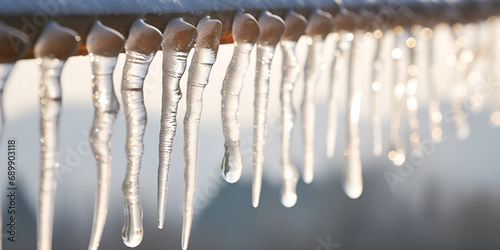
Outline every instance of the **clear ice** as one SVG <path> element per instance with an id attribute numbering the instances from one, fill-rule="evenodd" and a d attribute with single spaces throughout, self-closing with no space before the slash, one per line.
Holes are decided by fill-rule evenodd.
<path id="1" fill-rule="evenodd" d="M 359 83 L 353 79 L 356 73 L 355 66 L 356 64 L 355 59 L 357 55 L 357 38 L 363 34 L 357 33 L 353 33 L 353 41 L 349 56 L 348 71 L 347 79 L 348 89 L 347 117 L 348 135 L 348 147 L 344 152 L 347 157 L 347 165 L 343 187 L 344 191 L 349 198 L 356 199 L 360 197 L 363 190 L 362 167 L 360 150 L 359 124 L 361 103 L 362 89 Z"/>
<path id="2" fill-rule="evenodd" d="M 92 69 L 91 75 L 94 110 L 94 119 L 92 128 L 90 134 L 90 143 L 97 165 L 97 185 L 92 229 L 88 250 L 94 250 L 98 249 L 105 226 L 108 210 L 110 191 L 111 169 L 111 141 L 112 133 L 115 121 L 120 108 L 113 86 L 113 73 L 116 63 L 118 55 L 122 50 L 124 45 L 124 38 L 121 34 L 97 21 L 94 24 L 87 38 L 87 47 Z"/>
<path id="3" fill-rule="evenodd" d="M 290 156 L 291 150 L 291 132 L 294 126 L 295 112 L 293 105 L 293 90 L 298 78 L 300 71 L 296 55 L 296 45 L 300 36 L 304 34 L 307 21 L 303 16 L 292 11 L 288 13 L 285 19 L 285 29 L 280 42 L 280 46 L 283 54 L 281 95 L 282 117 L 282 152 L 281 156 L 283 176 L 283 183 L 281 191 L 281 204 L 286 207 L 293 207 L 297 201 L 297 196 L 296 189 L 300 176 L 299 172 L 293 164 Z"/>
<path id="4" fill-rule="evenodd" d="M 181 78 L 185 72 L 188 54 L 195 44 L 197 36 L 197 32 L 195 27 L 187 23 L 180 18 L 175 18 L 169 22 L 163 34 L 163 40 L 161 45 L 163 53 L 163 77 L 162 82 L 163 86 L 162 97 L 161 126 L 160 130 L 159 151 L 158 182 L 158 193 L 157 224 L 158 228 L 163 229 L 166 206 L 168 175 L 170 167 L 173 140 L 176 133 L 177 123 L 177 114 L 178 104 L 182 96 L 179 83 Z"/>
<path id="5" fill-rule="evenodd" d="M 403 164 L 406 158 L 406 153 L 401 136 L 401 127 L 403 108 L 402 106 L 405 95 L 405 88 L 408 78 L 408 58 L 407 47 L 405 44 L 408 35 L 401 26 L 395 27 L 395 44 L 394 49 L 390 52 L 393 59 L 393 95 L 392 97 L 393 101 L 393 107 L 391 115 L 390 132 L 391 149 L 387 156 L 395 165 L 399 166 Z"/>
<path id="6" fill-rule="evenodd" d="M 252 191 L 252 204 L 255 209 L 259 204 L 262 183 L 264 156 L 267 131 L 267 112 L 271 71 L 271 65 L 276 47 L 285 28 L 284 21 L 279 17 L 268 12 L 263 12 L 259 18 L 260 34 L 257 41 L 257 58 L 255 84 L 254 111 L 254 128 L 253 151 L 253 163 L 254 169 Z"/>
<path id="7" fill-rule="evenodd" d="M 159 49 L 162 37 L 160 32 L 155 28 L 147 24 L 142 20 L 138 19 L 133 24 L 130 30 L 130 34 L 125 44 L 126 61 L 124 66 L 121 86 L 122 100 L 126 122 L 126 131 L 127 129 L 126 144 L 127 166 L 125 178 L 122 184 L 122 191 L 125 201 L 124 207 L 125 217 L 125 221 L 122 231 L 122 239 L 125 245 L 129 247 L 136 247 L 141 243 L 143 236 L 143 232 L 142 219 L 143 215 L 139 193 L 139 177 L 141 169 L 141 161 L 144 149 L 144 144 L 143 139 L 147 121 L 147 116 L 144 104 L 143 93 L 143 84 L 150 64 L 157 50 Z"/>
<path id="8" fill-rule="evenodd" d="M 189 70 L 186 102 L 187 104 L 186 114 L 184 118 L 184 153 L 185 167 L 184 174 L 185 182 L 183 212 L 183 221 L 181 245 L 182 249 L 187 249 L 189 241 L 193 218 L 197 177 L 198 161 L 199 139 L 199 129 L 203 104 L 202 99 L 204 89 L 208 83 L 210 74 L 212 67 L 216 60 L 222 28 L 222 23 L 218 20 L 207 18 L 202 18 L 197 25 L 198 36 L 192 61 Z"/>
<path id="9" fill-rule="evenodd" d="M 455 54 L 455 62 L 454 69 L 455 71 L 452 77 L 452 82 L 450 92 L 449 100 L 452 113 L 452 119 L 454 124 L 455 136 L 461 140 L 468 138 L 470 131 L 467 115 L 464 111 L 462 106 L 468 94 L 468 84 L 467 73 L 468 65 L 471 59 L 468 55 L 471 52 L 465 48 L 467 43 L 467 39 L 464 34 L 463 30 L 464 28 L 461 23 L 456 23 L 451 28 L 452 36 L 453 34 L 452 48 Z"/>
<path id="10" fill-rule="evenodd" d="M 40 185 L 39 190 L 38 219 L 37 250 L 48 250 L 52 249 L 52 241 L 54 210 L 57 181 L 57 175 L 59 164 L 59 120 L 61 108 L 61 95 L 60 76 L 65 60 L 75 52 L 79 42 L 80 38 L 77 33 L 70 29 L 61 26 L 54 21 L 50 21 L 46 26 L 39 37 L 35 45 L 34 50 L 35 57 L 40 69 L 40 120 L 41 164 Z"/>
<path id="11" fill-rule="evenodd" d="M 419 26 L 415 26 L 410 30 L 405 32 L 411 32 L 410 35 L 406 40 L 406 45 L 409 49 L 409 58 L 410 64 L 407 70 L 410 79 L 407 81 L 405 91 L 406 89 L 406 105 L 408 113 L 407 114 L 410 131 L 410 137 L 409 135 L 411 149 L 411 153 L 416 157 L 422 157 L 422 152 L 420 140 L 420 136 L 418 131 L 419 127 L 418 110 L 418 103 L 416 95 L 417 90 L 419 85 L 418 78 L 418 71 L 419 69 L 417 63 L 416 49 L 417 43 L 416 37 L 411 34 L 418 34 L 420 30 Z"/>
<path id="12" fill-rule="evenodd" d="M 330 14 L 317 9 L 311 16 L 305 32 L 307 37 L 308 52 L 305 67 L 305 84 L 302 105 L 302 112 L 303 122 L 302 126 L 304 134 L 304 155 L 303 178 L 304 182 L 308 184 L 312 182 L 314 173 L 314 147 L 315 125 L 315 89 L 321 73 L 323 61 L 323 45 L 325 37 L 331 31 L 332 17 Z"/>
<path id="13" fill-rule="evenodd" d="M 371 106 L 370 106 L 372 115 L 371 116 L 372 127 L 373 137 L 373 147 L 372 151 L 375 156 L 380 156 L 382 152 L 383 148 L 382 137 L 382 130 L 380 110 L 380 92 L 382 89 L 382 83 L 380 77 L 381 70 L 382 66 L 382 54 L 381 45 L 384 37 L 382 31 L 377 30 L 372 33 L 375 38 L 375 49 L 373 57 L 373 66 L 371 76 Z"/>
<path id="14" fill-rule="evenodd" d="M 223 82 L 221 93 L 222 97 L 221 106 L 221 113 L 223 125 L 223 130 L 225 141 L 225 150 L 222 165 L 222 174 L 225 180 L 230 183 L 234 183 L 240 179 L 243 165 L 240 144 L 240 131 L 238 118 L 239 106 L 239 99 L 243 83 L 245 73 L 250 63 L 250 54 L 259 35 L 260 31 L 257 21 L 249 14 L 240 12 L 234 17 L 232 31 L 234 43 L 234 50 L 232 60 L 228 67 L 226 75 Z"/>

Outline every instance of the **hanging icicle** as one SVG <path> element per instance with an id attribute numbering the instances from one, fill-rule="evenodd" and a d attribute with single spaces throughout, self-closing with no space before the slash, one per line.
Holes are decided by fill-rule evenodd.
<path id="1" fill-rule="evenodd" d="M 97 185 L 92 230 L 88 250 L 94 250 L 98 249 L 105 226 L 108 209 L 110 191 L 111 169 L 111 138 L 114 125 L 119 109 L 119 103 L 114 91 L 113 82 L 113 73 L 116 63 L 118 55 L 123 49 L 124 43 L 124 38 L 121 34 L 97 21 L 94 24 L 87 38 L 87 48 L 89 55 L 92 68 L 92 88 L 94 108 L 94 119 L 92 128 L 90 134 L 90 143 L 97 165 Z"/>
<path id="2" fill-rule="evenodd" d="M 146 111 L 144 105 L 143 89 L 144 79 L 148 71 L 149 66 L 157 50 L 159 49 L 162 37 L 160 32 L 155 28 L 147 24 L 142 20 L 138 19 L 132 25 L 129 36 L 125 44 L 126 61 L 124 66 L 121 87 L 122 99 L 126 122 L 127 135 L 126 142 L 127 168 L 125 178 L 122 185 L 122 191 L 125 201 L 124 207 L 125 215 L 125 221 L 122 231 L 122 239 L 125 245 L 129 247 L 136 247 L 141 243 L 143 236 L 142 216 L 143 216 L 139 193 L 139 177 L 141 169 L 141 162 L 144 149 L 144 144 L 143 140 L 147 119 Z"/>
<path id="3" fill-rule="evenodd" d="M 70 29 L 61 26 L 53 20 L 46 25 L 34 47 L 34 52 L 36 60 L 40 68 L 40 121 L 41 163 L 40 186 L 39 190 L 37 248 L 39 250 L 48 250 L 52 249 L 52 237 L 55 199 L 57 183 L 57 175 L 59 164 L 59 122 L 61 107 L 61 96 L 60 75 L 64 64 L 67 58 L 73 55 L 79 43 L 80 39 L 77 33 Z"/>
<path id="4" fill-rule="evenodd" d="M 300 177 L 299 172 L 293 164 L 291 158 L 291 132 L 294 126 L 295 112 L 293 105 L 293 90 L 299 75 L 299 64 L 296 55 L 296 45 L 299 38 L 304 34 L 307 23 L 307 19 L 299 14 L 292 11 L 287 14 L 285 21 L 285 29 L 280 42 L 280 46 L 283 54 L 281 95 L 282 117 L 282 152 L 281 156 L 283 176 L 283 183 L 281 191 L 281 204 L 286 207 L 293 207 L 297 201 L 296 187 Z"/>

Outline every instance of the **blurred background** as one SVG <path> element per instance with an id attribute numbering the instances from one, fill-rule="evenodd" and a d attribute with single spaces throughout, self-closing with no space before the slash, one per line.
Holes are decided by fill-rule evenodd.
<path id="1" fill-rule="evenodd" d="M 264 167 L 264 180 L 260 205 L 256 210 L 251 205 L 253 98 L 253 83 L 255 68 L 255 53 L 241 97 L 240 120 L 242 131 L 241 143 L 244 154 L 244 171 L 242 179 L 236 184 L 225 183 L 220 172 L 224 143 L 220 113 L 220 91 L 226 68 L 230 61 L 233 49 L 232 45 L 222 45 L 208 85 L 205 91 L 201 130 L 198 185 L 195 216 L 189 249 L 245 250 L 266 249 L 311 249 L 316 250 L 351 249 L 500 249 L 500 153 L 500 130 L 490 127 L 488 107 L 476 114 L 467 111 L 472 134 L 464 142 L 454 139 L 452 121 L 443 119 L 444 138 L 442 143 L 434 144 L 430 138 L 427 114 L 427 76 L 420 74 L 419 100 L 420 135 L 424 149 L 424 157 L 420 159 L 409 157 L 406 163 L 399 167 L 394 166 L 387 157 L 389 149 L 389 124 L 392 84 L 390 76 L 391 61 L 384 57 L 384 76 L 382 81 L 383 133 L 384 153 L 379 157 L 373 156 L 369 103 L 369 82 L 365 83 L 360 127 L 364 185 L 364 192 L 358 200 L 350 200 L 342 191 L 341 184 L 346 159 L 342 152 L 346 145 L 345 92 L 344 76 L 338 75 L 340 104 L 338 140 L 334 159 L 326 159 L 326 101 L 333 50 L 333 37 L 328 37 L 325 50 L 325 71 L 317 88 L 315 177 L 312 184 L 307 185 L 300 181 L 298 185 L 298 203 L 288 210 L 279 203 L 281 181 L 280 146 L 281 124 L 279 91 L 281 82 L 281 53 L 278 49 L 273 63 L 268 121 L 268 137 Z M 62 74 L 63 103 L 60 137 L 60 165 L 54 224 L 53 249 L 86 249 L 90 238 L 96 180 L 96 165 L 89 146 L 88 137 L 93 117 L 89 58 L 80 56 L 68 60 Z M 4 92 L 4 108 L 7 122 L 0 148 L 0 162 L 6 167 L 7 139 L 17 139 L 17 241 L 12 243 L 3 238 L 4 249 L 36 249 L 36 213 L 39 171 L 39 154 L 38 68 L 34 60 L 24 60 L 17 63 Z M 182 220 L 183 174 L 183 134 L 182 121 L 185 111 L 185 99 L 181 100 L 178 121 L 179 126 L 174 144 L 169 178 L 165 229 L 156 228 L 156 203 L 159 121 L 161 105 L 161 51 L 151 65 L 144 89 L 148 119 L 141 177 L 141 196 L 144 213 L 144 240 L 136 249 L 180 249 Z M 120 236 L 124 219 L 121 185 L 126 169 L 124 115 L 121 110 L 113 133 L 112 187 L 107 221 L 100 249 L 127 249 Z M 365 80 L 374 46 L 373 41 L 369 40 L 358 48 L 357 80 Z M 296 166 L 302 171 L 302 135 L 299 114 L 293 133 L 292 157 Z M 442 62 L 438 75 L 444 117 L 450 110 L 447 100 L 450 71 Z M 447 56 L 448 27 L 437 26 L 435 33 L 443 48 L 435 53 Z M 0 191 L 5 223 L 6 219 L 6 169 L 2 168 Z M 115 71 L 115 90 L 119 98 L 120 82 L 124 58 L 122 54 Z M 299 112 L 303 85 L 301 80 L 295 90 L 296 107 Z M 389 57 L 393 37 L 389 34 L 381 47 Z M 306 51 L 302 39 L 298 49 L 300 62 L 304 62 Z M 419 64 L 425 60 L 424 47 L 417 47 Z M 407 123 L 404 117 L 404 139 L 408 140 Z M 187 73 L 180 84 L 185 95 Z"/>

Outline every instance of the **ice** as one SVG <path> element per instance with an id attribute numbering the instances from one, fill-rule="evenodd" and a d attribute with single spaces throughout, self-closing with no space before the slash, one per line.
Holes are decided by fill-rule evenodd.
<path id="1" fill-rule="evenodd" d="M 92 68 L 92 88 L 94 108 L 94 119 L 92 128 L 90 134 L 90 144 L 96 160 L 97 166 L 97 183 L 93 223 L 90 241 L 88 249 L 94 250 L 98 249 L 105 226 L 109 203 L 111 172 L 111 138 L 114 125 L 120 107 L 113 86 L 113 73 L 116 63 L 118 55 L 123 49 L 124 43 L 124 37 L 116 31 L 103 25 L 98 21 L 96 21 L 87 38 L 87 48 L 89 55 Z"/>
<path id="2" fill-rule="evenodd" d="M 186 101 L 187 105 L 186 114 L 184 118 L 184 153 L 185 167 L 184 174 L 185 182 L 183 212 L 183 221 L 181 245 L 183 250 L 187 249 L 193 220 L 195 197 L 197 182 L 199 139 L 199 129 L 203 105 L 202 101 L 203 91 L 209 81 L 209 78 L 212 67 L 216 60 L 222 28 L 222 24 L 219 20 L 211 19 L 206 17 L 200 20 L 197 26 L 198 34 L 198 38 L 194 47 L 195 49 L 189 70 L 187 93 Z"/>
<path id="3" fill-rule="evenodd" d="M 163 228 L 166 204 L 168 177 L 170 166 L 173 140 L 176 133 L 177 123 L 177 114 L 178 104 L 182 96 L 179 82 L 185 71 L 187 58 L 196 41 L 197 36 L 197 32 L 195 27 L 187 23 L 181 18 L 172 19 L 164 30 L 162 46 L 163 56 L 163 79 L 162 108 L 159 149 L 158 184 L 158 192 L 157 225 L 159 229 Z"/>
<path id="4" fill-rule="evenodd" d="M 254 115 L 253 160 L 254 171 L 253 175 L 252 196 L 252 205 L 256 208 L 259 204 L 262 182 L 264 158 L 264 154 L 267 132 L 267 112 L 271 71 L 271 65 L 275 50 L 275 48 L 278 43 L 285 28 L 284 22 L 280 17 L 264 11 L 259 18 L 260 35 L 257 40 L 257 58 L 255 84 Z"/>
<path id="5" fill-rule="evenodd" d="M 53 229 L 54 207 L 57 183 L 57 175 L 59 164 L 59 121 L 61 106 L 61 99 L 60 76 L 63 66 L 67 58 L 74 53 L 79 43 L 80 38 L 76 32 L 67 28 L 61 26 L 52 20 L 43 30 L 36 43 L 34 49 L 35 58 L 40 68 L 40 115 L 41 169 L 40 180 L 38 213 L 37 220 L 38 224 L 37 245 L 37 250 L 48 250 L 52 249 L 52 235 Z"/>
<path id="6" fill-rule="evenodd" d="M 313 179 L 314 167 L 314 147 L 315 125 L 315 89 L 322 69 L 323 59 L 323 46 L 324 40 L 331 29 L 332 21 L 332 16 L 328 13 L 324 12 L 320 10 L 316 10 L 311 16 L 305 32 L 307 37 L 308 52 L 305 67 L 305 85 L 303 97 L 302 108 L 304 139 L 304 155 L 303 178 L 304 182 L 307 184 L 311 183 Z"/>
<path id="7" fill-rule="evenodd" d="M 299 75 L 299 64 L 296 55 L 296 45 L 300 36 L 304 34 L 307 20 L 301 15 L 292 11 L 287 14 L 285 21 L 285 29 L 280 42 L 280 46 L 283 54 L 281 95 L 282 117 L 282 152 L 281 156 L 283 175 L 283 183 L 281 191 L 281 202 L 284 207 L 293 207 L 297 200 L 296 187 L 300 177 L 299 172 L 293 164 L 290 156 L 291 150 L 291 132 L 294 126 L 295 112 L 293 105 L 293 90 Z"/>
<path id="8" fill-rule="evenodd" d="M 126 61 L 124 66 L 121 87 L 122 99 L 126 122 L 127 134 L 126 143 L 127 167 L 125 178 L 122 185 L 122 191 L 125 201 L 124 207 L 125 217 L 125 223 L 122 230 L 122 239 L 125 245 L 129 247 L 136 247 L 141 243 L 143 236 L 142 218 L 143 214 L 139 194 L 139 177 L 141 169 L 141 160 L 144 150 L 144 144 L 143 140 L 147 119 L 143 96 L 143 84 L 150 64 L 157 50 L 159 49 L 161 40 L 161 33 L 155 28 L 138 19 L 134 23 L 131 28 L 129 37 L 125 44 Z"/>
<path id="9" fill-rule="evenodd" d="M 234 50 L 232 59 L 223 82 L 223 86 L 221 92 L 222 97 L 221 106 L 221 113 L 223 125 L 223 131 L 225 139 L 225 150 L 222 165 L 222 174 L 226 181 L 230 183 L 234 183 L 240 179 L 243 165 L 240 144 L 240 130 L 238 118 L 240 93 L 243 86 L 243 79 L 250 62 L 250 54 L 259 35 L 260 31 L 257 21 L 249 14 L 239 12 L 234 18 L 232 30 L 234 42 Z"/>

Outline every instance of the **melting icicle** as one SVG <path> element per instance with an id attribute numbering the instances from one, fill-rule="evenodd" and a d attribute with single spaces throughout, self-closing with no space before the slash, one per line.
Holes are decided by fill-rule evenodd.
<path id="1" fill-rule="evenodd" d="M 163 41 L 161 45 L 163 53 L 163 81 L 162 104 L 161 126 L 160 130 L 158 180 L 158 195 L 157 224 L 158 228 L 163 229 L 166 205 L 168 175 L 170 167 L 170 162 L 172 150 L 172 145 L 177 126 L 177 115 L 178 103 L 181 99 L 182 95 L 179 83 L 181 78 L 185 71 L 187 58 L 190 51 L 193 47 L 197 37 L 197 32 L 195 27 L 187 23 L 180 18 L 175 18 L 169 22 L 163 34 Z"/>
<path id="2" fill-rule="evenodd" d="M 66 59 L 74 53 L 79 43 L 80 38 L 77 33 L 70 29 L 61 26 L 52 20 L 47 25 L 42 32 L 34 48 L 34 52 L 36 60 L 40 67 L 40 109 L 41 119 L 40 123 L 41 161 L 41 169 L 39 193 L 37 247 L 38 250 L 48 250 L 52 249 L 52 237 L 53 227 L 54 207 L 57 183 L 57 173 L 59 165 L 59 119 L 61 107 L 61 99 L 60 76 L 61 71 Z"/>
<path id="3" fill-rule="evenodd" d="M 320 10 L 316 10 L 311 16 L 305 32 L 307 36 L 308 52 L 305 68 L 305 86 L 302 105 L 303 124 L 302 125 L 304 133 L 304 162 L 303 179 L 306 184 L 311 183 L 313 179 L 314 159 L 314 145 L 315 123 L 315 88 L 321 72 L 322 65 L 323 43 L 326 36 L 331 31 L 332 16 L 328 13 L 324 12 Z"/>
<path id="4" fill-rule="evenodd" d="M 454 124 L 455 134 L 458 139 L 463 140 L 469 136 L 470 130 L 466 114 L 462 108 L 462 104 L 467 93 L 467 74 L 466 76 L 467 69 L 467 65 L 472 59 L 468 50 L 464 50 L 465 45 L 467 44 L 467 40 L 463 33 L 463 24 L 457 23 L 452 26 L 452 32 L 454 36 L 453 47 L 456 57 L 456 62 L 454 66 L 455 71 L 454 78 L 450 92 L 449 100 L 452 113 L 452 117 Z"/>
<path id="5" fill-rule="evenodd" d="M 329 88 L 328 104 L 327 109 L 327 118 L 326 149 L 328 158 L 333 158 L 335 150 L 335 146 L 337 139 L 338 115 L 338 107 L 339 89 L 340 85 L 346 85 L 345 82 L 340 82 L 340 74 L 344 75 L 347 68 L 347 58 L 346 57 L 351 49 L 353 37 L 352 33 L 343 30 L 338 33 L 333 33 L 332 35 L 337 42 L 337 45 L 334 51 L 334 56 L 332 64 L 332 68 L 330 78 L 331 80 Z"/>
<path id="6" fill-rule="evenodd" d="M 230 183 L 234 183 L 240 179 L 242 171 L 242 159 L 240 145 L 240 131 L 238 119 L 239 102 L 239 98 L 243 84 L 243 78 L 250 63 L 250 54 L 259 35 L 260 30 L 256 20 L 250 14 L 242 13 L 237 13 L 233 21 L 232 31 L 234 42 L 234 50 L 232 59 L 226 74 L 221 92 L 222 97 L 221 108 L 223 127 L 223 131 L 225 139 L 225 151 L 222 166 L 222 174 L 226 181 Z"/>
<path id="7" fill-rule="evenodd" d="M 92 88 L 94 107 L 94 120 L 90 135 L 90 144 L 96 160 L 97 166 L 97 183 L 93 222 L 90 241 L 88 249 L 98 249 L 105 225 L 108 209 L 110 190 L 111 168 L 111 139 L 113 128 L 119 109 L 119 103 L 114 91 L 113 84 L 113 71 L 115 67 L 118 55 L 122 51 L 124 44 L 124 38 L 121 34 L 114 30 L 101 24 L 98 20 L 92 28 L 87 38 L 87 47 L 92 67 Z"/>
<path id="8" fill-rule="evenodd" d="M 138 19 L 133 24 L 130 30 L 130 34 L 125 44 L 126 61 L 124 67 L 121 87 L 122 99 L 126 121 L 127 134 L 126 143 L 127 166 L 126 175 L 122 187 L 122 191 L 125 201 L 124 207 L 125 217 L 125 222 L 122 231 L 122 239 L 125 245 L 129 247 L 137 247 L 141 242 L 143 237 L 142 216 L 142 210 L 139 193 L 139 177 L 141 169 L 141 160 L 144 149 L 144 144 L 143 140 L 147 119 L 146 111 L 144 106 L 143 93 L 143 83 L 150 64 L 161 43 L 161 33 L 155 28 L 147 24 L 142 20 Z"/>
<path id="9" fill-rule="evenodd" d="M 393 92 L 393 111 L 391 119 L 390 134 L 390 138 L 392 146 L 392 150 L 388 153 L 388 157 L 395 165 L 399 166 L 404 163 L 406 156 L 405 148 L 402 142 L 400 133 L 401 133 L 402 108 L 402 104 L 405 92 L 405 85 L 408 74 L 407 73 L 407 67 L 405 64 L 406 60 L 402 59 L 405 52 L 403 50 L 407 47 L 403 45 L 405 41 L 405 34 L 401 26 L 397 26 L 395 29 L 395 48 L 391 51 L 391 55 L 394 60 L 393 83 L 394 81 Z"/>
<path id="10" fill-rule="evenodd" d="M 254 114 L 254 128 L 253 151 L 253 164 L 254 168 L 252 192 L 252 204 L 255 209 L 259 204 L 262 182 L 264 155 L 265 142 L 267 134 L 267 112 L 269 89 L 269 84 L 271 73 L 271 64 L 274 54 L 275 48 L 279 41 L 281 36 L 284 31 L 284 21 L 279 17 L 268 12 L 263 12 L 259 18 L 260 34 L 257 41 L 257 59 L 255 83 Z"/>
<path id="11" fill-rule="evenodd" d="M 418 88 L 418 82 L 417 78 L 418 70 L 416 52 L 416 40 L 413 36 L 409 36 L 405 41 L 406 45 L 409 49 L 409 55 L 410 65 L 407 70 L 410 78 L 407 82 L 406 87 L 406 94 L 407 96 L 406 101 L 408 113 L 408 119 L 410 131 L 410 143 L 412 150 L 412 154 L 417 157 L 422 157 L 422 151 L 420 141 L 420 137 L 418 131 L 419 126 L 418 111 L 418 104 L 416 96 L 416 92 Z M 421 30 L 415 26 L 416 27 L 411 29 L 416 33 Z M 409 30 L 405 32 L 410 32 Z"/>
<path id="12" fill-rule="evenodd" d="M 335 32 L 330 34 L 334 43 L 335 49 L 334 49 L 331 63 L 330 78 L 331 82 L 329 84 L 328 96 L 327 113 L 327 120 L 326 143 L 326 154 L 328 158 L 333 158 L 334 154 L 337 137 L 338 115 L 338 86 L 339 84 L 336 78 L 337 74 L 336 75 L 337 70 L 340 66 L 342 52 L 340 42 L 339 43 L 340 38 L 339 33 Z"/>
<path id="13" fill-rule="evenodd" d="M 438 94 L 438 85 L 436 79 L 436 68 L 434 56 L 434 44 L 433 33 L 432 29 L 428 28 L 424 28 L 421 32 L 422 37 L 427 43 L 426 67 L 423 68 L 428 71 L 427 72 L 429 84 L 428 88 L 429 94 L 429 117 L 431 133 L 431 138 L 433 142 L 437 143 L 441 142 L 442 138 L 442 126 L 441 128 L 442 115 L 440 109 L 440 102 Z"/>
<path id="14" fill-rule="evenodd" d="M 294 124 L 295 112 L 293 106 L 293 88 L 298 79 L 299 71 L 299 64 L 297 60 L 295 49 L 298 40 L 304 33 L 307 21 L 303 16 L 292 11 L 287 14 L 285 21 L 285 29 L 281 39 L 280 45 L 283 55 L 283 62 L 282 66 L 283 72 L 281 91 L 282 119 L 282 159 L 283 185 L 281 191 L 281 202 L 283 206 L 288 207 L 294 206 L 297 200 L 296 186 L 300 177 L 299 172 L 293 164 L 290 157 L 291 145 L 291 134 Z"/>
<path id="15" fill-rule="evenodd" d="M 383 34 L 381 30 L 376 30 L 372 33 L 375 39 L 375 53 L 373 59 L 373 66 L 371 76 L 371 110 L 372 116 L 371 116 L 373 136 L 373 154 L 376 156 L 380 156 L 383 148 L 382 143 L 382 130 L 380 110 L 380 92 L 382 88 L 382 84 L 380 80 L 380 72 L 382 67 L 382 63 L 381 59 L 382 53 L 381 47 L 382 39 Z"/>
<path id="16" fill-rule="evenodd" d="M 360 151 L 359 123 L 362 91 L 361 90 L 361 86 L 353 79 L 356 72 L 354 68 L 356 64 L 355 64 L 354 60 L 357 54 L 356 39 L 360 34 L 353 34 L 353 41 L 349 56 L 349 60 L 347 80 L 348 86 L 347 124 L 348 128 L 348 147 L 344 152 L 347 157 L 347 166 L 343 187 L 344 191 L 349 198 L 356 199 L 360 197 L 363 190 L 362 167 Z"/>
<path id="17" fill-rule="evenodd" d="M 187 105 L 186 114 L 184 120 L 184 151 L 185 169 L 184 174 L 185 180 L 183 221 L 181 245 L 182 249 L 186 250 L 188 246 L 193 218 L 198 166 L 199 132 L 199 128 L 203 104 L 202 102 L 203 90 L 208 83 L 211 69 L 216 60 L 222 28 L 222 23 L 217 20 L 206 18 L 202 18 L 197 25 L 198 36 L 192 61 L 189 70 L 187 93 L 187 97 L 186 101 Z"/>

